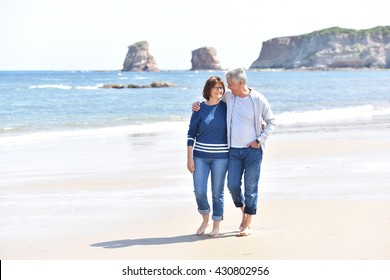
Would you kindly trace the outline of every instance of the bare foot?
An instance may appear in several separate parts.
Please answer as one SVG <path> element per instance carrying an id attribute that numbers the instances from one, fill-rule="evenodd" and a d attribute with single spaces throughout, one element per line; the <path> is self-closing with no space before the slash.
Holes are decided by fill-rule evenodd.
<path id="1" fill-rule="evenodd" d="M 220 222 L 222 221 L 217 220 L 219 221 L 214 221 L 213 224 L 213 228 L 209 235 L 211 237 L 219 237 L 217 236 L 221 235 L 220 230 Z"/>
<path id="2" fill-rule="evenodd" d="M 240 208 L 242 212 L 242 220 L 240 224 L 239 229 L 240 231 L 245 227 L 246 223 L 246 214 L 244 212 L 244 207 L 240 207 Z"/>
<path id="3" fill-rule="evenodd" d="M 198 229 L 196 233 L 198 235 L 203 235 L 208 225 L 209 225 L 207 221 L 206 222 L 204 221 Z"/>
<path id="4" fill-rule="evenodd" d="M 218 230 L 220 229 L 214 229 L 210 232 L 209 236 L 212 237 L 217 237 L 221 235 L 220 231 Z"/>
<path id="5" fill-rule="evenodd" d="M 248 236 L 252 234 L 250 233 L 252 233 L 250 228 L 249 227 L 245 227 L 247 228 L 244 228 L 241 230 L 240 231 L 237 235 L 239 237 Z"/>
<path id="6" fill-rule="evenodd" d="M 241 223 L 239 227 L 240 231 L 246 227 L 246 217 L 247 215 L 243 213 L 242 219 Z"/>
<path id="7" fill-rule="evenodd" d="M 251 234 L 251 230 L 250 225 L 251 225 L 252 215 L 248 214 L 244 214 L 245 218 L 242 223 L 240 229 L 240 231 L 237 236 L 247 236 Z"/>
<path id="8" fill-rule="evenodd" d="M 197 228 L 196 234 L 199 235 L 203 235 L 206 229 L 209 224 L 208 225 L 209 219 L 209 214 L 203 214 L 202 216 L 203 220 L 202 223 L 198 229 Z"/>

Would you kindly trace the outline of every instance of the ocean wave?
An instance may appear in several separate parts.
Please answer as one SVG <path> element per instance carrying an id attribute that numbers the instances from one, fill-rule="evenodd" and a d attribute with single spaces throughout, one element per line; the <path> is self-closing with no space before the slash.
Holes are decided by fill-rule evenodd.
<path id="1" fill-rule="evenodd" d="M 36 143 L 59 139 L 74 139 L 87 137 L 88 138 L 100 138 L 123 135 L 128 136 L 142 134 L 181 130 L 186 131 L 188 125 L 187 122 L 157 122 L 155 123 L 135 125 L 120 126 L 97 128 L 91 128 L 71 130 L 39 132 L 27 133 L 0 137 L 0 145 L 19 145 Z"/>
<path id="2" fill-rule="evenodd" d="M 390 108 L 376 108 L 370 104 L 365 104 L 367 105 L 345 107 L 343 108 L 338 108 L 317 110 L 300 112 L 284 112 L 278 115 L 277 116 L 277 123 L 281 125 L 304 124 L 334 122 L 350 120 L 364 119 L 368 119 L 377 116 L 390 115 Z"/>
<path id="3" fill-rule="evenodd" d="M 72 86 L 60 84 L 50 84 L 48 85 L 38 85 L 30 86 L 29 89 L 37 89 L 52 88 L 65 90 L 69 90 L 72 89 Z"/>
<path id="4" fill-rule="evenodd" d="M 102 87 L 104 85 L 102 84 L 98 84 L 94 86 L 75 86 L 75 89 L 82 90 L 96 90 Z"/>
<path id="5" fill-rule="evenodd" d="M 74 86 L 74 87 L 67 85 L 60 84 L 46 85 L 40 85 L 30 86 L 29 89 L 40 89 L 51 88 L 56 89 L 69 90 L 73 88 L 79 90 L 96 90 L 102 87 L 104 85 L 101 83 L 93 86 Z"/>
<path id="6" fill-rule="evenodd" d="M 18 129 L 14 128 L 15 127 L 2 127 L 4 128 L 0 128 L 0 133 L 1 131 L 6 132 L 12 132 Z"/>

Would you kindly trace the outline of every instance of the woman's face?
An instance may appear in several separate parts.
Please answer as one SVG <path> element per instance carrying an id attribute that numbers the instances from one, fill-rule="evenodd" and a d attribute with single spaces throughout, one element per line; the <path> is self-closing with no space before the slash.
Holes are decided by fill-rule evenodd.
<path id="1" fill-rule="evenodd" d="M 221 83 L 218 83 L 213 86 L 215 87 L 212 87 L 210 97 L 211 98 L 219 100 L 223 96 L 224 92 L 224 91 L 223 87 Z"/>

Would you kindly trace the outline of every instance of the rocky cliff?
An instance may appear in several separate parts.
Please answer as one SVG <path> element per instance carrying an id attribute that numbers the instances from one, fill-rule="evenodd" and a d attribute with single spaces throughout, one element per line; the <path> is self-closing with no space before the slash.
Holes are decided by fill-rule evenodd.
<path id="1" fill-rule="evenodd" d="M 204 47 L 192 51 L 192 56 L 191 60 L 192 66 L 191 70 L 221 70 L 221 66 L 219 61 L 216 57 L 217 53 L 215 48 L 209 47 Z"/>
<path id="2" fill-rule="evenodd" d="M 124 61 L 122 71 L 159 71 L 157 64 L 153 56 L 149 52 L 149 45 L 147 41 L 141 41 L 129 46 L 128 48 L 128 52 Z"/>
<path id="3" fill-rule="evenodd" d="M 390 68 L 390 26 L 381 26 L 370 29 L 360 30 L 346 29 L 335 27 L 297 36 L 275 38 L 263 43 L 259 58 L 251 64 L 250 69 L 273 68 L 357 68 L 369 67 L 370 68 Z"/>

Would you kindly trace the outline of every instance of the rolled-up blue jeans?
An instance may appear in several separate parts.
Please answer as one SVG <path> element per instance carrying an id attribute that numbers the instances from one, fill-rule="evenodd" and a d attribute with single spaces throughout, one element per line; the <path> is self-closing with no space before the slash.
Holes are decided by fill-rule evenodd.
<path id="1" fill-rule="evenodd" d="M 211 183 L 212 205 L 213 211 L 212 216 L 212 220 L 217 221 L 223 220 L 224 208 L 224 187 L 228 165 L 228 159 L 222 159 L 204 158 L 194 157 L 195 172 L 193 173 L 194 190 L 195 195 L 199 213 L 203 215 L 210 213 L 210 207 L 207 196 L 207 187 L 209 175 L 211 172 Z"/>
<path id="2" fill-rule="evenodd" d="M 244 213 L 248 214 L 255 215 L 257 211 L 258 193 L 258 185 L 260 177 L 260 172 L 263 152 L 261 148 L 256 149 L 256 148 L 249 147 L 247 148 L 230 148 L 229 153 L 228 176 L 228 188 L 231 194 L 234 203 L 236 207 L 244 207 Z M 244 176 L 244 195 L 241 187 L 243 174 Z"/>

